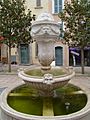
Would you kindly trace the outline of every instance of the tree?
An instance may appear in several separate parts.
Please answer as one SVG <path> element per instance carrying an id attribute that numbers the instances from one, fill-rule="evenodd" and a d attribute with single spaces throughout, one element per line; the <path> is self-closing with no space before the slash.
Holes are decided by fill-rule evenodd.
<path id="1" fill-rule="evenodd" d="M 68 1 L 65 2 L 65 6 L 63 11 L 60 13 L 59 14 L 60 19 L 64 22 L 65 26 L 65 29 L 63 30 L 64 34 L 64 38 L 66 43 L 68 43 L 69 46 L 73 44 L 74 45 L 79 47 L 81 51 L 81 62 L 82 74 L 84 74 L 84 48 L 88 45 L 90 44 L 90 2 L 87 0 L 72 0 L 68 2 Z"/>
<path id="2" fill-rule="evenodd" d="M 7 45 L 9 49 L 9 55 L 8 60 L 9 68 L 9 72 L 11 72 L 11 48 L 15 46 L 16 45 L 17 45 L 22 42 L 25 43 L 30 43 L 32 41 L 30 33 L 31 27 L 31 21 L 35 19 L 35 15 L 31 15 L 31 12 L 28 8 L 28 11 L 26 15 L 25 6 L 25 0 L 1 0 L 0 3 L 0 35 L 4 37 L 4 40 L 0 41 L 3 43 Z"/>

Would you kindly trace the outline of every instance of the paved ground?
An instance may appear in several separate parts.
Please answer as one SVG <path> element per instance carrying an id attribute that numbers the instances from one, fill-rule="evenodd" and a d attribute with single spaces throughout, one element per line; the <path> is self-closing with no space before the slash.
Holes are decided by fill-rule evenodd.
<path id="1" fill-rule="evenodd" d="M 11 86 L 15 84 L 18 84 L 23 81 L 17 76 L 19 75 L 0 75 L 0 92 L 1 92 L 6 88 Z M 75 84 L 76 85 L 80 85 L 78 86 L 83 87 L 83 89 L 85 89 L 90 90 L 90 77 L 86 76 L 77 75 L 71 80 L 70 81 L 70 82 Z"/>
<path id="2" fill-rule="evenodd" d="M 2 70 L 0 73 L 0 93 L 6 88 L 12 86 L 14 84 L 19 84 L 20 82 L 24 82 L 18 77 L 17 73 L 17 69 L 20 67 L 21 68 L 25 68 L 28 66 L 12 66 L 13 70 L 12 69 L 12 73 L 8 74 L 10 73 L 6 72 L 7 71 L 5 67 L 3 72 Z M 75 67 L 74 69 L 77 73 L 75 76 L 70 82 L 75 84 L 76 85 L 77 85 L 83 88 L 83 90 L 85 90 L 89 92 L 90 94 L 90 67 L 85 68 L 85 70 L 87 74 L 83 75 L 80 74 L 80 68 L 78 67 L 79 68 Z M 30 67 L 34 67 L 36 66 L 32 66 Z"/>
<path id="3" fill-rule="evenodd" d="M 12 65 L 12 73 L 16 73 L 18 69 L 23 68 L 23 69 L 25 68 L 34 67 L 38 65 L 32 65 L 28 66 L 30 65 L 25 66 L 23 65 L 24 66 L 18 65 Z M 4 64 L 6 65 L 0 66 L 0 74 L 2 74 L 8 72 L 8 65 Z M 77 73 L 81 73 L 81 67 L 72 67 L 75 71 Z M 88 74 L 90 73 L 90 67 L 86 67 L 85 65 L 85 73 Z"/>

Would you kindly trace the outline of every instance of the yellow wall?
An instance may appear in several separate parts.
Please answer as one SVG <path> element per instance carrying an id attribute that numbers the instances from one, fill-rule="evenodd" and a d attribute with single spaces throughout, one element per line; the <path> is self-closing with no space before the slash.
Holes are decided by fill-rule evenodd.
<path id="1" fill-rule="evenodd" d="M 63 49 L 63 66 L 68 66 L 69 64 L 69 50 L 67 45 L 63 44 L 62 43 L 60 40 L 57 42 L 56 41 L 55 48 L 57 46 L 61 46 Z M 48 0 L 48 12 L 51 13 L 53 17 L 56 22 L 60 22 L 61 21 L 59 17 L 58 18 L 58 14 L 52 14 L 52 4 L 52 0 Z"/>
<path id="2" fill-rule="evenodd" d="M 41 7 L 36 7 L 36 0 L 26 0 L 26 7 L 27 5 L 26 9 L 29 9 L 33 12 L 31 13 L 36 15 L 36 19 L 38 16 L 39 15 L 44 12 L 48 12 L 51 13 L 54 18 L 55 21 L 60 22 L 60 17 L 59 19 L 58 14 L 52 14 L 52 0 L 41 0 Z M 63 64 L 64 66 L 68 66 L 69 62 L 69 57 L 68 46 L 63 44 L 59 41 L 60 42 L 56 42 L 55 46 L 59 46 L 58 45 L 62 47 L 63 47 Z M 35 43 L 33 43 L 32 46 L 32 62 L 33 64 L 38 63 L 38 62 L 35 52 Z"/>
<path id="3" fill-rule="evenodd" d="M 29 8 L 32 12 L 32 15 L 35 14 L 37 19 L 38 15 L 39 15 L 44 12 L 48 12 L 51 13 L 54 18 L 55 21 L 59 22 L 60 20 L 60 19 L 57 14 L 52 14 L 52 0 L 41 0 L 41 6 L 39 7 L 36 6 L 36 0 L 26 0 L 26 4 L 25 5 L 26 13 Z M 68 47 L 69 46 L 64 45 L 59 41 L 60 42 L 56 42 L 55 46 L 59 46 L 58 45 L 62 47 L 63 47 L 63 55 L 64 53 L 63 58 L 63 64 L 64 66 L 68 66 L 69 61 L 67 60 L 69 60 L 68 56 L 69 58 Z M 32 63 L 31 61 L 32 64 L 38 63 L 37 57 L 36 54 L 35 42 L 30 45 L 32 50 L 31 51 L 30 55 L 31 53 L 31 59 Z M 15 55 L 17 51 L 15 50 L 17 49 L 12 49 L 12 55 Z"/>
<path id="4" fill-rule="evenodd" d="M 53 16 L 55 21 L 59 22 L 60 20 L 60 19 L 57 14 L 52 14 L 52 6 L 52 0 L 41 0 L 41 7 L 36 7 L 36 0 L 26 0 L 26 4 L 25 5 L 26 13 L 29 8 L 32 12 L 32 14 L 35 14 L 37 19 L 38 15 L 39 15 L 44 12 L 48 12 L 51 13 Z M 68 59 L 69 61 L 68 57 L 69 55 L 68 50 L 68 46 L 60 44 L 62 43 L 60 42 L 59 42 L 55 44 L 63 47 L 63 51 L 66 51 L 62 53 L 64 53 L 63 60 L 64 65 L 66 65 L 67 66 L 69 62 Z M 36 55 L 35 44 L 34 42 L 31 46 L 30 44 L 32 51 L 31 49 L 31 54 L 30 52 L 31 55 L 32 60 L 31 58 L 32 63 L 31 61 L 32 64 L 37 63 L 38 63 L 38 61 Z M 16 55 L 16 58 L 19 56 L 17 50 L 17 48 L 13 48 L 12 51 L 11 55 Z M 7 56 L 7 54 L 4 54 L 7 52 L 2 52 L 2 56 Z M 19 60 L 16 61 L 19 63 Z M 6 51 L 5 49 L 4 51 Z"/>
<path id="5" fill-rule="evenodd" d="M 44 12 L 48 12 L 48 0 L 41 0 L 41 6 L 39 7 L 36 6 L 36 0 L 26 0 L 25 9 L 26 7 L 26 13 L 29 8 L 32 12 L 32 15 L 35 14 L 37 19 L 37 17 L 39 17 L 37 16 Z M 37 64 L 38 62 L 38 60 L 36 56 L 35 43 L 36 42 L 32 43 L 32 54 L 31 52 L 32 56 L 32 64 Z"/>
<path id="6" fill-rule="evenodd" d="M 26 5 L 27 7 L 26 8 L 31 10 L 33 12 L 31 13 L 36 15 L 36 17 L 41 13 L 47 11 L 48 11 L 48 0 L 41 0 L 41 7 L 36 7 L 36 0 L 26 0 Z"/>

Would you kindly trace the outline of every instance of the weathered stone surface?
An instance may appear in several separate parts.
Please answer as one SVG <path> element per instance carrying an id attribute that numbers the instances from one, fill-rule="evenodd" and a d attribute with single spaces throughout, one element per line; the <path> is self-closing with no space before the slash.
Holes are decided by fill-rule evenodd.
<path id="1" fill-rule="evenodd" d="M 43 14 L 39 15 L 35 22 L 33 23 L 31 31 L 32 38 L 35 39 L 38 45 L 38 57 L 39 61 L 42 66 L 42 69 L 50 69 L 50 65 L 54 59 L 54 43 L 58 38 L 60 33 L 60 29 L 58 24 L 54 21 L 53 17 L 48 13 L 41 13 Z"/>

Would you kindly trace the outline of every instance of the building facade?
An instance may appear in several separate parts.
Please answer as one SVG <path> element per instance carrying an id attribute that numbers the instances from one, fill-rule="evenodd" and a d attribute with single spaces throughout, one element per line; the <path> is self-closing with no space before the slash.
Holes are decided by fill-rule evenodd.
<path id="1" fill-rule="evenodd" d="M 27 9 L 31 9 L 32 13 L 36 15 L 36 19 L 38 16 L 39 15 L 44 12 L 49 12 L 53 17 L 56 22 L 58 22 L 58 24 L 61 25 L 59 26 L 63 28 L 63 24 L 58 16 L 58 12 L 59 14 L 60 10 L 61 12 L 64 6 L 64 0 L 37 0 L 29 1 L 31 0 L 26 0 L 26 3 Z M 58 38 L 60 39 L 56 41 L 54 51 L 55 57 L 54 61 L 56 66 L 68 66 L 69 64 L 69 57 L 68 46 L 63 44 L 61 41 L 62 38 Z M 32 45 L 31 54 L 30 52 L 31 56 L 31 63 L 34 64 L 38 63 L 37 55 L 38 53 L 37 49 L 37 45 L 38 44 L 34 43 Z"/>
<path id="2" fill-rule="evenodd" d="M 54 61 L 55 65 L 60 66 L 69 66 L 67 65 L 76 66 L 80 66 L 81 64 L 81 53 L 80 49 L 76 48 L 68 48 L 68 46 L 63 44 L 61 41 L 63 41 L 63 36 L 61 33 L 60 38 L 57 42 L 56 40 L 54 51 L 55 57 Z M 62 22 L 58 16 L 58 14 L 64 7 L 64 2 L 66 1 L 62 0 L 31 0 L 33 1 L 29 0 L 26 0 L 26 9 L 31 9 L 32 13 L 36 15 L 36 19 L 37 17 L 37 16 L 44 12 L 48 12 L 53 16 L 55 21 L 59 24 L 61 29 L 64 29 L 64 26 Z M 38 48 L 36 43 L 32 43 L 31 45 L 27 46 L 28 48 L 25 48 L 21 47 L 19 50 L 19 56 L 20 56 L 18 60 L 20 64 L 24 64 L 22 63 L 28 64 L 26 63 L 33 64 L 37 64 L 38 62 L 38 56 L 37 58 L 38 53 L 37 48 Z M 86 66 L 90 66 L 90 47 L 86 47 L 84 51 L 85 60 L 85 64 Z M 22 55 L 22 50 L 25 53 L 23 54 Z M 76 54 L 73 54 L 72 51 L 75 53 L 76 51 Z M 22 46 L 24 45 L 20 45 Z M 28 50 L 26 49 L 30 49 Z M 30 51 L 28 52 L 26 51 Z M 28 55 L 26 54 L 28 53 Z M 23 50 L 24 49 L 26 50 Z M 28 62 L 25 62 L 26 61 Z"/>
<path id="3" fill-rule="evenodd" d="M 39 15 L 44 12 L 48 12 L 53 16 L 55 21 L 60 25 L 60 28 L 63 28 L 63 24 L 58 16 L 58 13 L 63 10 L 64 4 L 64 0 L 26 0 L 26 4 L 25 5 L 26 13 L 29 8 L 32 12 L 32 14 L 35 14 L 37 19 L 38 15 Z M 38 49 L 37 49 L 38 47 L 35 41 L 34 43 L 28 44 L 22 44 L 17 48 L 12 48 L 11 57 L 11 61 L 12 65 L 14 63 L 25 65 L 35 64 L 39 64 L 38 59 Z M 56 41 L 54 49 L 54 53 L 55 57 L 54 62 L 56 66 L 68 66 L 69 64 L 69 55 L 68 46 L 63 44 L 61 41 L 62 37 L 62 34 L 59 39 Z M 8 55 L 7 51 L 8 51 L 6 46 L 6 50 L 2 48 L 4 48 L 4 46 L 1 46 L 0 53 L 1 57 L 0 57 L 1 59 L 4 58 L 8 59 Z"/>

